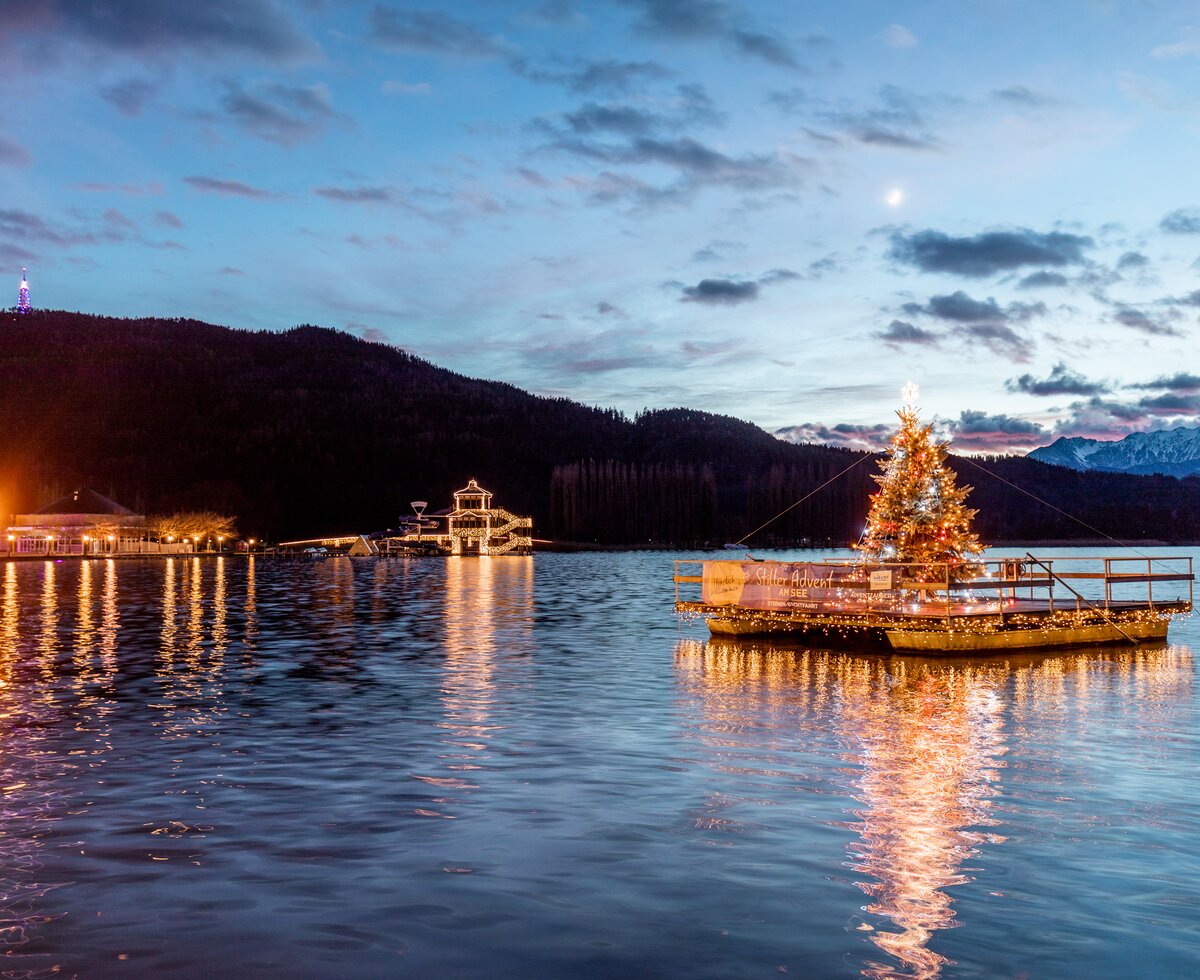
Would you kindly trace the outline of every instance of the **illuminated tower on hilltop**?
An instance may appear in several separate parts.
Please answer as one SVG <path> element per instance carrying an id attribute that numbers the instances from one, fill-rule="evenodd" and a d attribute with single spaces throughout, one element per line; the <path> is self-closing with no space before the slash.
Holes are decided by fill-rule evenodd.
<path id="1" fill-rule="evenodd" d="M 17 313 L 26 313 L 30 312 L 31 308 L 27 278 L 27 270 L 23 266 L 17 307 Z"/>

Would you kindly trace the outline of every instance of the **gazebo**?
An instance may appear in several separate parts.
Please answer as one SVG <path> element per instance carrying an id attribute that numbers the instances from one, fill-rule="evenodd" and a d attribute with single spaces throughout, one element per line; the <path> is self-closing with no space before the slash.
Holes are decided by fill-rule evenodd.
<path id="1" fill-rule="evenodd" d="M 8 552 L 17 554 L 84 555 L 139 551 L 146 534 L 146 517 L 89 489 L 80 488 L 30 514 L 16 514 L 6 533 Z"/>

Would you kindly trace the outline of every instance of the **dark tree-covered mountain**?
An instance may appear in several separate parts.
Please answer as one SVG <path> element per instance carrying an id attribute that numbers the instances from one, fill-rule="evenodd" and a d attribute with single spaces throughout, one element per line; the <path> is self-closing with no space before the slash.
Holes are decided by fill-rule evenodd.
<path id="1" fill-rule="evenodd" d="M 630 420 L 616 411 L 532 395 L 507 384 L 465 378 L 399 350 L 328 329 L 305 325 L 282 333 L 245 331 L 180 319 L 121 319 L 49 311 L 0 317 L 0 513 L 26 512 L 76 486 L 89 486 L 142 512 L 212 509 L 237 514 L 242 532 L 275 538 L 393 528 L 413 498 L 447 506 L 452 492 L 474 476 L 506 509 L 535 516 L 535 536 L 614 544 L 717 543 L 739 539 L 788 507 L 788 513 L 749 539 L 756 546 L 797 542 L 843 544 L 861 532 L 876 469 L 870 458 L 845 450 L 785 443 L 745 421 L 686 409 L 645 412 Z M 983 539 L 1131 537 L 1200 540 L 1200 480 L 1077 472 L 1024 459 L 957 460 L 960 480 L 973 485 Z M 1027 489 L 1098 530 L 1092 531 L 1017 493 L 979 466 Z M 830 479 L 833 483 L 796 507 L 791 505 Z"/>

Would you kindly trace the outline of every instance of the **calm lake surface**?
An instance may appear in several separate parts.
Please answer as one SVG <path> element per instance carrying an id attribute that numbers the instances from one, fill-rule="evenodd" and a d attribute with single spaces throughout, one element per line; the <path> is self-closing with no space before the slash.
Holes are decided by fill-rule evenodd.
<path id="1" fill-rule="evenodd" d="M 779 643 L 711 641 L 702 623 L 676 622 L 670 554 L 626 553 L 483 559 L 335 559 L 311 564 L 228 556 L 149 562 L 0 563 L 0 976 L 491 977 L 1185 977 L 1200 971 L 1200 790 L 1195 619 L 1174 623 L 1170 645 L 957 662 L 829 651 Z"/>

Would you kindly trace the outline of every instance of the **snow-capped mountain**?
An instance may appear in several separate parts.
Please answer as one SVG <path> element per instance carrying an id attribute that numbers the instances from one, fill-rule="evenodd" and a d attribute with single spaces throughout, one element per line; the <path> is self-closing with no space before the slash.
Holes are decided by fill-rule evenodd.
<path id="1" fill-rule="evenodd" d="M 1161 474 L 1184 476 L 1200 472 L 1200 427 L 1180 427 L 1175 429 L 1133 433 L 1119 440 L 1105 441 L 1081 437 L 1062 437 L 1049 445 L 1031 451 L 1027 457 L 1046 463 L 1068 467 L 1078 470 L 1097 470 L 1143 474 Z"/>

